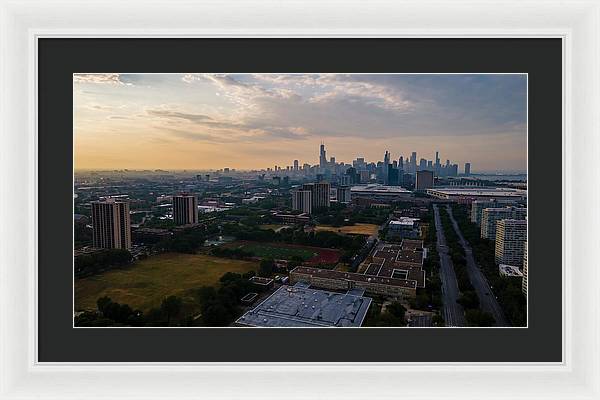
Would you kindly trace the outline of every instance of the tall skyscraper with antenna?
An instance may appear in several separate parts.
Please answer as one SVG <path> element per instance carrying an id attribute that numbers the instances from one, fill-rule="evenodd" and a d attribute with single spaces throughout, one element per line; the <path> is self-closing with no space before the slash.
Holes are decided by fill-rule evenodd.
<path id="1" fill-rule="evenodd" d="M 325 148 L 324 143 L 321 143 L 320 148 L 320 155 L 319 162 L 320 168 L 325 168 L 327 165 L 326 151 Z"/>

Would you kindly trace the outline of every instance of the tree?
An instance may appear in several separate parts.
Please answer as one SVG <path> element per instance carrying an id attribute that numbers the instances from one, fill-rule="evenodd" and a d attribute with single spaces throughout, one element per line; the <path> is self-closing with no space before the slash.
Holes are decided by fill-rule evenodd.
<path id="1" fill-rule="evenodd" d="M 175 296 L 169 296 L 164 299 L 161 304 L 161 311 L 167 318 L 167 326 L 171 325 L 170 324 L 171 318 L 179 315 L 181 311 L 182 307 L 182 300 Z"/>
<path id="2" fill-rule="evenodd" d="M 479 299 L 476 292 L 474 291 L 466 291 L 462 293 L 462 295 L 457 299 L 457 303 L 461 304 L 465 309 L 477 309 L 479 306 Z"/>
<path id="3" fill-rule="evenodd" d="M 471 326 L 487 327 L 492 326 L 495 322 L 494 317 L 490 313 L 482 311 L 478 309 L 472 309 L 466 311 L 465 315 L 468 325 Z"/>
<path id="4" fill-rule="evenodd" d="M 399 302 L 394 302 L 389 305 L 388 305 L 386 309 L 388 313 L 389 313 L 395 317 L 404 321 L 405 314 L 406 312 L 406 308 Z"/>
<path id="5" fill-rule="evenodd" d="M 435 326 L 444 326 L 444 321 L 443 317 L 439 314 L 435 314 L 432 318 L 432 322 L 433 322 Z"/>
<path id="6" fill-rule="evenodd" d="M 105 313 L 106 306 L 112 302 L 111 298 L 110 298 L 106 296 L 102 297 L 97 300 L 97 307 L 99 311 L 103 314 Z"/>
<path id="7" fill-rule="evenodd" d="M 258 275 L 262 277 L 270 277 L 273 272 L 275 265 L 274 266 L 274 261 L 271 259 L 265 259 L 260 262 L 260 265 Z"/>

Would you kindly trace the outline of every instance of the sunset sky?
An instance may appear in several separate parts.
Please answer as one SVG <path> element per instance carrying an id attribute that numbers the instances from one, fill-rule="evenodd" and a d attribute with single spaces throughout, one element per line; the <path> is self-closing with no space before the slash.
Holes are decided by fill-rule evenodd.
<path id="1" fill-rule="evenodd" d="M 74 74 L 75 169 L 185 169 L 194 170 L 223 168 L 252 169 L 291 165 L 296 158 L 303 163 L 318 164 L 320 142 L 325 142 L 328 156 L 349 163 L 358 156 L 370 161 L 382 160 L 387 149 L 395 160 L 416 150 L 418 158 L 434 159 L 437 149 L 443 164 L 447 158 L 456 163 L 472 162 L 472 172 L 507 171 L 526 171 L 527 75 L 489 75 L 255 74 Z"/>

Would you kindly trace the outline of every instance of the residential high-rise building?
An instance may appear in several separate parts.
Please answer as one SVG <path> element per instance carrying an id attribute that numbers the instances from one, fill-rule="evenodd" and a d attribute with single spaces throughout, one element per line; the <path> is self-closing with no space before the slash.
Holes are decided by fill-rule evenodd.
<path id="1" fill-rule="evenodd" d="M 494 199 L 490 200 L 476 200 L 471 203 L 470 221 L 478 225 L 481 225 L 481 221 L 483 210 L 487 208 L 501 207 L 506 205 L 510 202 L 498 201 Z"/>
<path id="2" fill-rule="evenodd" d="M 485 208 L 482 213 L 481 224 L 481 237 L 490 240 L 496 240 L 496 233 L 497 221 L 505 219 L 524 220 L 527 215 L 527 209 L 521 207 L 509 206 L 502 208 Z"/>
<path id="3" fill-rule="evenodd" d="M 495 248 L 495 262 L 498 264 L 505 264 L 522 267 L 524 258 L 524 245 L 527 239 L 527 220 L 502 219 L 497 222 Z"/>
<path id="4" fill-rule="evenodd" d="M 522 273 L 523 271 L 522 286 L 522 293 L 527 297 L 528 280 L 527 249 L 527 241 L 524 242 L 523 255 L 523 268 Z"/>
<path id="5" fill-rule="evenodd" d="M 430 189 L 434 187 L 434 176 L 433 171 L 424 170 L 420 171 L 417 171 L 416 176 L 415 190 L 419 191 L 423 191 L 427 189 Z"/>
<path id="6" fill-rule="evenodd" d="M 195 195 L 193 195 L 186 193 L 181 193 L 183 194 L 173 196 L 173 219 L 176 225 L 182 225 L 193 224 L 198 223 L 198 201 Z"/>
<path id="7" fill-rule="evenodd" d="M 348 186 L 339 186 L 337 189 L 336 196 L 338 203 L 350 203 L 351 201 L 351 194 L 350 187 Z"/>
<path id="8" fill-rule="evenodd" d="M 95 201 L 91 202 L 91 213 L 93 230 L 92 241 L 94 247 L 112 249 L 131 249 L 131 234 L 130 211 L 129 202 L 125 201 L 109 198 L 103 201 Z"/>
<path id="9" fill-rule="evenodd" d="M 292 208 L 301 212 L 310 214 L 312 211 L 312 190 L 297 190 L 292 192 Z"/>
<path id="10" fill-rule="evenodd" d="M 330 183 L 321 181 L 323 182 L 304 184 L 301 190 L 307 190 L 312 192 L 311 198 L 312 202 L 312 208 L 330 208 Z"/>
<path id="11" fill-rule="evenodd" d="M 465 163 L 464 168 L 464 175 L 466 176 L 470 176 L 471 172 L 471 164 L 469 163 Z"/>

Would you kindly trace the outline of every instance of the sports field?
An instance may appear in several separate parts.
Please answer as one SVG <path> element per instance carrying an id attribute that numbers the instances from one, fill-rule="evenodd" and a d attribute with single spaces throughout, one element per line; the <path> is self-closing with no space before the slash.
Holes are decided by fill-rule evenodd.
<path id="1" fill-rule="evenodd" d="M 315 231 L 328 231 L 345 234 L 363 235 L 368 236 L 375 235 L 378 231 L 378 225 L 372 224 L 357 223 L 354 225 L 336 227 L 325 225 L 320 225 L 316 226 Z"/>
<path id="2" fill-rule="evenodd" d="M 263 258 L 284 259 L 290 259 L 295 256 L 299 257 L 303 260 L 307 260 L 319 254 L 314 250 L 301 247 L 290 247 L 283 245 L 266 243 L 250 242 L 242 242 L 237 244 L 237 248 L 247 251 L 252 252 L 255 256 Z"/>
<path id="3" fill-rule="evenodd" d="M 198 254 L 167 253 L 149 257 L 137 262 L 132 266 L 126 269 L 117 269 L 93 276 L 75 280 L 75 310 L 92 310 L 96 308 L 96 302 L 99 297 L 107 296 L 116 302 L 128 304 L 133 308 L 146 311 L 153 307 L 158 307 L 163 299 L 170 295 L 176 295 L 186 300 L 193 301 L 188 290 L 206 286 L 213 286 L 217 284 L 220 277 L 227 272 L 245 273 L 251 270 L 258 271 L 258 262 L 228 259 Z"/>
<path id="4" fill-rule="evenodd" d="M 253 253 L 255 256 L 263 258 L 284 259 L 290 260 L 294 256 L 300 257 L 304 261 L 315 264 L 332 264 L 338 262 L 341 253 L 335 249 L 322 248 L 280 243 L 266 243 L 247 241 L 238 241 L 227 244 L 227 247 L 242 249 Z"/>

